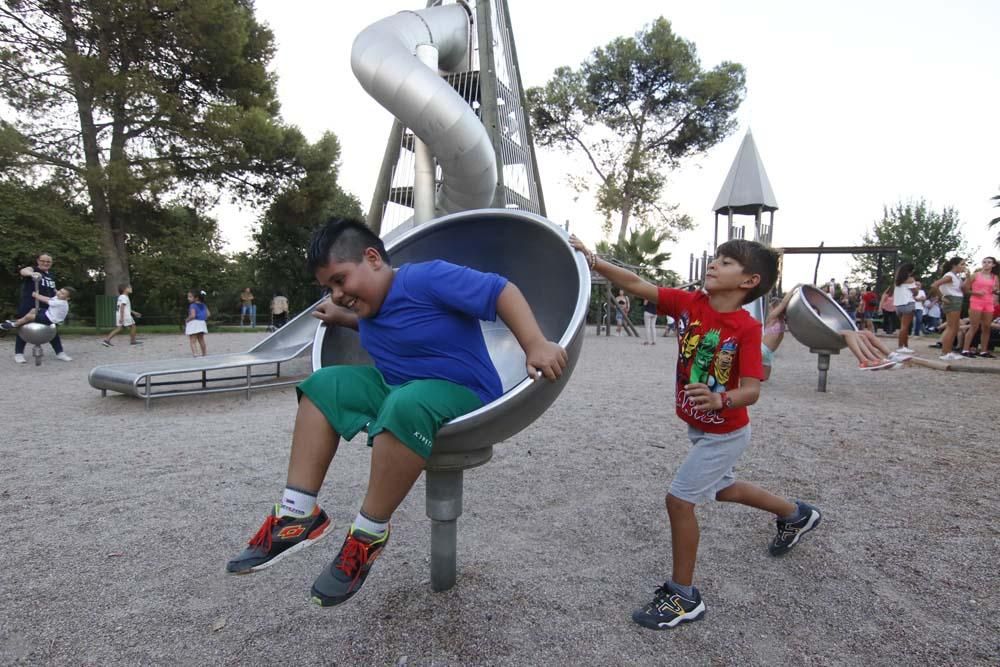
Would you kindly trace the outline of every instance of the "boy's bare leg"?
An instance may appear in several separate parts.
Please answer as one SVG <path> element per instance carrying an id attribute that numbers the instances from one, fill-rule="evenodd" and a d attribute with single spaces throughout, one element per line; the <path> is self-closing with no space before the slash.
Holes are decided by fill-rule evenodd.
<path id="1" fill-rule="evenodd" d="M 20 327 L 28 323 L 35 321 L 36 309 L 31 309 L 30 311 L 20 318 L 15 321 L 15 327 Z"/>
<path id="2" fill-rule="evenodd" d="M 794 515 L 798 512 L 798 508 L 794 503 L 775 495 L 756 485 L 745 481 L 737 481 L 716 494 L 716 499 L 725 502 L 733 502 L 749 506 L 769 512 L 780 518 Z"/>
<path id="3" fill-rule="evenodd" d="M 700 531 L 695 514 L 695 505 L 669 494 L 666 498 L 666 507 L 668 512 L 670 523 L 672 550 L 672 581 L 682 586 L 692 586 L 700 535 Z"/>
<path id="4" fill-rule="evenodd" d="M 401 442 L 395 435 L 388 431 L 382 431 L 374 439 L 368 488 L 361 510 L 365 516 L 381 521 L 388 521 L 393 513 L 405 498 L 425 467 L 425 460 Z"/>
<path id="5" fill-rule="evenodd" d="M 299 402 L 293 432 L 286 486 L 317 494 L 325 478 L 327 471 L 339 445 L 340 437 L 333 429 L 324 415 L 304 394 Z"/>
<path id="6" fill-rule="evenodd" d="M 115 327 L 103 340 L 110 342 L 116 335 L 122 331 L 123 327 Z"/>
<path id="7" fill-rule="evenodd" d="M 136 343 L 136 339 L 137 331 L 136 325 L 132 324 L 130 328 L 130 341 L 133 345 L 134 344 Z"/>

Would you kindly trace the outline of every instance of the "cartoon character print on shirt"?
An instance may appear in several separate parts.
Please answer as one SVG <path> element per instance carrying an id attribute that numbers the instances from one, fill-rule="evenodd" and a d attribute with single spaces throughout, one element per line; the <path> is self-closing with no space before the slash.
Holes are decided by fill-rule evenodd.
<path id="1" fill-rule="evenodd" d="M 708 384 L 710 377 L 709 373 L 720 338 L 721 330 L 713 329 L 700 337 L 689 377 L 689 383 L 693 384 L 697 383 Z"/>
<path id="2" fill-rule="evenodd" d="M 700 422 L 707 424 L 723 424 L 724 420 L 719 413 L 713 410 L 705 411 L 700 409 L 689 400 L 684 386 L 688 384 L 702 383 L 711 387 L 721 381 L 716 377 L 721 373 L 730 376 L 733 362 L 731 356 L 721 364 L 713 364 L 716 360 L 721 334 L 720 329 L 713 329 L 703 333 L 700 320 L 690 321 L 689 313 L 683 312 L 678 319 L 679 324 L 684 323 L 683 335 L 679 332 L 679 355 L 676 402 L 682 412 Z"/>
<path id="3" fill-rule="evenodd" d="M 729 382 L 734 364 L 738 347 L 735 338 L 730 337 L 725 340 L 717 351 L 713 367 L 712 374 L 709 379 L 708 385 L 713 392 L 720 393 L 726 391 L 726 387 Z"/>

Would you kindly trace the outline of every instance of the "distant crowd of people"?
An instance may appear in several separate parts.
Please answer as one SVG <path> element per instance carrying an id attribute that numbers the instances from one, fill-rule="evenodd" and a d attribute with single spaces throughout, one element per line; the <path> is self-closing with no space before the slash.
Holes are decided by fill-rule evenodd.
<path id="1" fill-rule="evenodd" d="M 23 326 L 29 325 L 58 326 L 68 318 L 70 303 L 77 291 L 67 285 L 58 289 L 52 271 L 53 257 L 45 252 L 39 254 L 31 265 L 21 268 L 18 273 L 22 280 L 18 305 L 15 316 L 0 323 L 0 329 L 15 332 L 15 363 L 22 364 L 27 363 L 24 353 L 28 342 L 18 334 Z M 207 323 L 211 313 L 206 303 L 207 293 L 199 288 L 187 291 L 183 323 L 184 333 L 188 338 L 193 356 L 207 355 L 205 336 L 208 330 Z M 131 345 L 141 345 L 142 341 L 137 338 L 137 319 L 143 315 L 132 307 L 133 286 L 126 284 L 119 285 L 112 330 L 99 340 L 103 347 L 114 347 L 113 339 L 128 328 Z M 250 287 L 245 287 L 239 295 L 240 326 L 257 327 L 256 299 Z M 289 306 L 288 298 L 279 292 L 270 301 L 271 324 L 267 328 L 273 330 L 283 326 L 288 322 Z M 49 342 L 59 361 L 73 361 L 63 348 L 61 339 L 57 331 Z"/>

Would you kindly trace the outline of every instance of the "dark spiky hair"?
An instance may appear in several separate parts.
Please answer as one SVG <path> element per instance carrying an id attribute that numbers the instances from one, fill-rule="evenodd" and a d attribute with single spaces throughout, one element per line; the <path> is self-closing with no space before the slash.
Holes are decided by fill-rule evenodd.
<path id="1" fill-rule="evenodd" d="M 758 242 L 741 239 L 734 239 L 721 244 L 716 251 L 716 255 L 728 257 L 739 262 L 746 274 L 758 274 L 761 278 L 757 286 L 747 292 L 743 300 L 744 304 L 750 303 L 769 292 L 776 282 L 778 267 L 778 254 L 773 249 Z"/>
<path id="2" fill-rule="evenodd" d="M 331 261 L 340 262 L 347 261 L 357 263 L 362 262 L 366 248 L 375 248 L 386 265 L 391 263 L 382 241 L 372 230 L 358 219 L 332 218 L 312 234 L 307 257 L 307 270 L 313 274 L 318 268 L 328 265 Z"/>

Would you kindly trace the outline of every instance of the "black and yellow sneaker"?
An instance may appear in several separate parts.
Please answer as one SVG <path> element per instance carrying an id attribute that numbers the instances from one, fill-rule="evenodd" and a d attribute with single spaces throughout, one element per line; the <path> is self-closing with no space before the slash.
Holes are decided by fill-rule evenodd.
<path id="1" fill-rule="evenodd" d="M 794 521 L 785 521 L 780 518 L 776 519 L 777 533 L 769 547 L 769 551 L 772 556 L 779 556 L 785 554 L 795 546 L 803 535 L 817 527 L 821 523 L 822 515 L 818 509 L 804 502 L 796 501 L 796 505 L 799 510 L 799 518 Z"/>
<path id="2" fill-rule="evenodd" d="M 672 628 L 683 623 L 701 620 L 704 616 L 706 608 L 697 588 L 693 588 L 693 595 L 690 599 L 672 589 L 667 582 L 656 590 L 653 600 L 642 608 L 634 610 L 632 614 L 632 620 L 644 627 L 656 630 L 663 630 Z"/>
<path id="3" fill-rule="evenodd" d="M 364 583 L 374 562 L 382 551 L 389 538 L 389 529 L 381 536 L 371 534 L 352 526 L 338 555 L 315 580 L 311 590 L 311 601 L 321 606 L 332 606 L 345 602 L 355 594 Z"/>
<path id="4" fill-rule="evenodd" d="M 300 518 L 287 516 L 277 517 L 278 505 L 275 505 L 256 534 L 250 540 L 246 548 L 226 565 L 227 573 L 246 574 L 267 568 L 285 557 L 317 542 L 332 531 L 332 525 L 326 513 L 317 506 L 309 516 Z"/>

